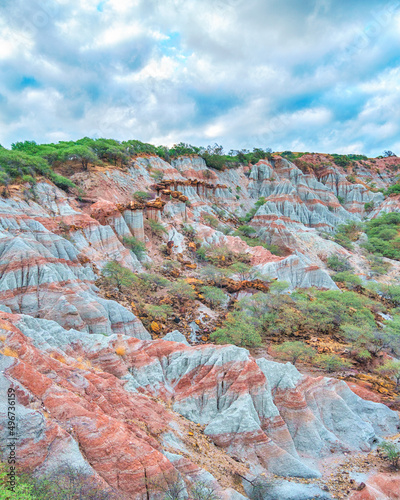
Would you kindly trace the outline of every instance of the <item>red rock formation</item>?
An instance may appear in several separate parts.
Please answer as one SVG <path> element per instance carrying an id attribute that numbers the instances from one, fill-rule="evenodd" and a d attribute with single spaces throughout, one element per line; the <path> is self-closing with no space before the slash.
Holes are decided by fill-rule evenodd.
<path id="1" fill-rule="evenodd" d="M 349 496 L 349 500 L 396 500 L 400 499 L 400 473 L 384 474 L 383 473 L 374 476 L 367 481 L 364 487 L 359 491 L 354 492 Z"/>

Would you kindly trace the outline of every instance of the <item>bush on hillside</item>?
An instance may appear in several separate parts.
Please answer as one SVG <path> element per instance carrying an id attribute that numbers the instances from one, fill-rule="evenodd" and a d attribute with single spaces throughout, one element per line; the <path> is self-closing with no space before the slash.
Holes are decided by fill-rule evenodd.
<path id="1" fill-rule="evenodd" d="M 349 271 L 353 268 L 352 267 L 347 260 L 336 255 L 333 255 L 327 259 L 327 266 L 334 271 L 338 272 Z"/>
<path id="2" fill-rule="evenodd" d="M 297 361 L 309 361 L 314 358 L 316 353 L 314 349 L 303 342 L 299 341 L 287 341 L 274 348 L 274 351 L 278 358 L 288 361 L 295 365 Z"/>
<path id="3" fill-rule="evenodd" d="M 116 288 L 120 292 L 122 292 L 124 288 L 129 288 L 133 287 L 138 280 L 134 273 L 128 269 L 122 266 L 116 261 L 111 261 L 106 264 L 102 271 L 102 275 L 107 283 Z"/>
<path id="4" fill-rule="evenodd" d="M 368 252 L 396 260 L 400 260 L 400 213 L 388 213 L 366 222 L 366 233 L 368 237 L 368 241 L 364 246 Z"/>
<path id="5" fill-rule="evenodd" d="M 228 313 L 226 320 L 224 322 L 222 327 L 217 329 L 211 334 L 210 338 L 218 344 L 232 344 L 243 347 L 253 347 L 261 345 L 261 337 L 254 325 L 245 314 L 237 311 L 232 313 Z"/>
<path id="6" fill-rule="evenodd" d="M 146 254 L 146 247 L 145 243 L 133 236 L 129 237 L 125 237 L 123 240 L 124 245 L 128 247 L 136 256 L 139 261 L 143 260 L 145 258 Z"/>
<path id="7" fill-rule="evenodd" d="M 333 354 L 321 354 L 314 359 L 316 363 L 320 368 L 329 373 L 331 373 L 346 369 L 351 367 L 351 362 L 337 355 Z"/>
<path id="8" fill-rule="evenodd" d="M 219 288 L 212 286 L 203 286 L 200 290 L 205 300 L 208 302 L 213 306 L 218 306 L 226 302 L 227 298 L 228 298 L 226 294 Z"/>

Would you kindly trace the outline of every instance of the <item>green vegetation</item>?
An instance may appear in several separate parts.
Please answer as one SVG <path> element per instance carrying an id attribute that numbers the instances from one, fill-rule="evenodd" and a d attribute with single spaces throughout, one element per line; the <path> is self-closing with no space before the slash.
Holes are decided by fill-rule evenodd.
<path id="1" fill-rule="evenodd" d="M 227 155 L 224 151 L 221 145 L 216 144 L 213 146 L 209 146 L 206 148 L 200 148 L 199 152 L 200 156 L 204 159 L 208 167 L 218 170 L 222 170 L 225 168 L 233 168 L 238 166 L 241 164 L 247 164 L 249 163 L 254 164 L 263 159 L 271 159 L 272 155 L 271 149 L 268 148 L 264 150 L 260 148 L 254 148 L 252 152 L 245 150 L 231 150 Z"/>
<path id="2" fill-rule="evenodd" d="M 200 260 L 208 261 L 215 265 L 218 265 L 222 267 L 227 267 L 237 262 L 250 263 L 250 257 L 248 254 L 240 252 L 235 252 L 225 245 L 219 245 L 221 246 L 207 247 L 201 247 L 197 250 L 197 254 Z"/>
<path id="3" fill-rule="evenodd" d="M 254 216 L 260 207 L 265 204 L 266 200 L 265 197 L 260 197 L 256 203 L 255 204 L 254 208 L 249 211 L 244 217 L 240 217 L 239 219 L 241 222 L 245 222 L 248 223 Z"/>
<path id="4" fill-rule="evenodd" d="M 384 261 L 383 258 L 378 255 L 374 255 L 372 254 L 368 257 L 368 261 L 370 268 L 371 274 L 377 276 L 381 275 L 386 274 L 389 272 L 392 267 L 393 266 L 389 263 Z"/>
<path id="5" fill-rule="evenodd" d="M 236 230 L 243 235 L 248 237 L 255 234 L 256 232 L 255 228 L 251 227 L 253 226 L 246 225 L 242 225 Z"/>
<path id="6" fill-rule="evenodd" d="M 338 273 L 331 277 L 336 283 L 342 283 L 349 289 L 353 289 L 357 287 L 358 286 L 362 285 L 362 279 L 348 271 L 344 271 Z"/>
<path id="7" fill-rule="evenodd" d="M 28 175 L 32 178 L 39 176 L 43 176 L 54 182 L 60 188 L 68 191 L 71 188 L 76 187 L 74 183 L 65 177 L 57 174 L 51 169 L 49 163 L 43 158 L 37 155 L 30 155 L 22 151 L 14 150 L 10 150 L 0 147 L 0 182 L 7 188 L 10 183 L 18 178 L 22 179 L 23 176 Z"/>
<path id="8" fill-rule="evenodd" d="M 152 219 L 148 219 L 148 223 L 151 231 L 154 236 L 161 236 L 166 233 L 167 233 L 167 231 L 163 224 L 157 221 Z"/>
<path id="9" fill-rule="evenodd" d="M 24 473 L 17 474 L 15 480 L 16 484 L 12 493 L 8 488 L 7 467 L 5 464 L 0 464 L 0 500 L 70 500 L 74 499 L 97 500 L 117 500 L 116 492 L 110 488 L 105 488 L 92 476 L 88 475 L 86 471 L 68 466 L 61 467 L 57 470 L 39 479 L 34 477 L 30 474 Z"/>
<path id="10" fill-rule="evenodd" d="M 336 230 L 334 237 L 334 241 L 340 245 L 350 250 L 354 249 L 353 248 L 353 242 L 357 241 L 360 235 L 363 230 L 363 225 L 357 222 L 353 221 L 351 223 L 339 225 Z"/>
<path id="11" fill-rule="evenodd" d="M 371 201 L 364 204 L 364 210 L 368 213 L 372 211 L 373 209 L 374 211 L 375 205 L 373 201 Z"/>
<path id="12" fill-rule="evenodd" d="M 345 258 L 341 258 L 336 255 L 333 255 L 327 259 L 327 266 L 334 271 L 339 272 L 348 271 L 352 269 L 351 265 L 348 262 Z"/>
<path id="13" fill-rule="evenodd" d="M 203 218 L 207 224 L 215 229 L 218 227 L 219 223 L 218 219 L 212 215 L 208 214 L 204 214 L 206 215 L 203 215 Z"/>
<path id="14" fill-rule="evenodd" d="M 141 191 L 137 191 L 133 194 L 133 198 L 135 201 L 143 203 L 151 199 L 151 194 L 147 192 Z"/>
<path id="15" fill-rule="evenodd" d="M 209 302 L 212 306 L 218 306 L 224 303 L 227 299 L 228 298 L 226 294 L 219 288 L 211 286 L 203 286 L 200 290 L 205 300 Z"/>
<path id="16" fill-rule="evenodd" d="M 388 360 L 381 366 L 377 369 L 378 373 L 379 373 L 394 379 L 396 383 L 395 390 L 398 391 L 400 387 L 400 361 L 392 359 L 393 360 Z"/>
<path id="17" fill-rule="evenodd" d="M 252 226 L 246 225 L 241 225 L 233 234 L 240 237 L 244 241 L 251 247 L 260 246 L 270 251 L 272 254 L 280 256 L 282 253 L 281 249 L 276 245 L 266 243 L 256 236 L 256 230 Z"/>
<path id="18" fill-rule="evenodd" d="M 155 320 L 163 320 L 165 321 L 173 312 L 173 310 L 171 306 L 167 305 L 157 305 L 149 304 L 145 306 L 145 310 L 148 316 Z"/>
<path id="19" fill-rule="evenodd" d="M 333 154 L 330 156 L 332 156 L 334 163 L 338 166 L 342 167 L 346 170 L 349 165 L 350 165 L 352 161 L 347 155 L 343 155 Z"/>
<path id="20" fill-rule="evenodd" d="M 144 243 L 135 237 L 131 236 L 133 237 L 125 237 L 123 240 L 124 245 L 128 247 L 136 256 L 139 261 L 141 261 L 146 255 L 146 247 Z"/>
<path id="21" fill-rule="evenodd" d="M 391 466 L 396 469 L 398 469 L 399 465 L 400 457 L 400 447 L 395 443 L 388 441 L 383 441 L 385 442 L 381 443 L 379 447 L 383 454 L 385 459 L 390 462 Z"/>
<path id="22" fill-rule="evenodd" d="M 400 194 L 400 183 L 398 183 L 391 186 L 386 190 L 384 194 L 388 196 L 392 194 Z"/>
<path id="23" fill-rule="evenodd" d="M 180 279 L 174 282 L 169 286 L 169 290 L 170 294 L 176 297 L 181 301 L 193 300 L 196 298 L 196 294 L 191 285 L 182 279 Z"/>
<path id="24" fill-rule="evenodd" d="M 400 315 L 393 315 L 393 321 L 387 321 L 383 326 L 376 318 L 376 313 L 383 310 L 383 305 L 363 295 L 350 291 L 341 292 L 337 291 L 320 291 L 313 289 L 305 291 L 297 291 L 289 295 L 275 292 L 271 283 L 270 294 L 259 293 L 236 302 L 235 309 L 245 315 L 262 337 L 273 337 L 280 336 L 288 338 L 300 335 L 304 337 L 327 335 L 338 337 L 351 344 L 359 359 L 365 360 L 385 349 L 396 353 L 400 352 Z M 392 290 L 392 294 L 400 300 L 400 291 Z"/>
<path id="25" fill-rule="evenodd" d="M 368 237 L 368 242 L 363 246 L 371 253 L 386 257 L 391 259 L 400 260 L 400 213 L 388 213 L 366 222 L 366 233 Z"/>
<path id="26" fill-rule="evenodd" d="M 212 340 L 219 344 L 232 344 L 244 347 L 254 347 L 261 344 L 261 337 L 259 333 L 252 322 L 249 322 L 248 317 L 240 312 L 236 311 L 232 313 L 228 313 L 227 317 L 222 327 L 215 330 L 210 336 Z"/>
<path id="27" fill-rule="evenodd" d="M 303 342 L 299 341 L 287 341 L 274 348 L 274 350 L 278 357 L 284 360 L 289 361 L 294 365 L 295 365 L 297 361 L 310 361 L 315 355 L 315 350 Z"/>
<path id="28" fill-rule="evenodd" d="M 116 261 L 109 261 L 105 266 L 102 271 L 102 276 L 105 278 L 106 282 L 112 286 L 116 287 L 119 292 L 122 292 L 124 287 L 128 288 L 133 286 L 137 282 L 137 278 L 133 272 L 126 268 L 122 266 Z"/>
<path id="29" fill-rule="evenodd" d="M 337 355 L 333 354 L 322 354 L 317 357 L 315 361 L 318 366 L 325 371 L 331 373 L 351 367 L 351 362 Z"/>

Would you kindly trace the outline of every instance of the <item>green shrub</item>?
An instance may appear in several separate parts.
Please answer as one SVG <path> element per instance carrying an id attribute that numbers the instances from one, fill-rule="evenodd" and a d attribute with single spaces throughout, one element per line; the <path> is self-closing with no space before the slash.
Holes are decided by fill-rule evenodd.
<path id="1" fill-rule="evenodd" d="M 220 246 L 206 247 L 204 251 L 205 259 L 216 265 L 218 264 L 223 267 L 227 267 L 234 263 L 241 262 L 246 263 L 250 262 L 250 257 L 247 253 L 236 252 L 232 251 L 228 246 L 224 245 L 218 245 Z M 197 252 L 198 256 L 199 255 L 200 248 Z"/>
<path id="2" fill-rule="evenodd" d="M 314 358 L 315 354 L 316 354 L 314 349 L 303 342 L 299 341 L 288 341 L 274 348 L 275 354 L 280 358 L 289 361 L 294 365 L 295 365 L 297 361 L 309 361 Z"/>
<path id="3" fill-rule="evenodd" d="M 203 217 L 204 221 L 210 226 L 216 229 L 218 227 L 219 223 L 218 219 L 213 216 L 209 214 L 205 214 Z"/>
<path id="4" fill-rule="evenodd" d="M 22 182 L 26 183 L 30 183 L 30 184 L 34 185 L 36 184 L 36 180 L 33 176 L 29 175 L 23 175 L 22 178 Z"/>
<path id="5" fill-rule="evenodd" d="M 400 260 L 400 238 L 399 234 L 400 228 L 400 213 L 388 213 L 366 222 L 366 233 L 368 237 L 368 241 L 364 246 L 370 253 L 377 254 L 391 259 Z"/>
<path id="6" fill-rule="evenodd" d="M 376 276 L 387 274 L 392 267 L 393 266 L 389 263 L 384 261 L 380 256 L 376 255 L 371 255 L 368 259 L 368 261 L 372 275 L 378 275 Z"/>
<path id="7" fill-rule="evenodd" d="M 184 224 L 182 227 L 181 232 L 183 235 L 189 238 L 193 238 L 196 236 L 196 232 L 192 225 L 186 224 Z"/>
<path id="8" fill-rule="evenodd" d="M 375 206 L 373 201 L 371 201 L 364 204 L 364 210 L 368 213 L 372 211 L 373 209 L 374 211 Z"/>
<path id="9" fill-rule="evenodd" d="M 246 225 L 242 225 L 236 230 L 241 233 L 242 233 L 246 236 L 250 236 L 255 234 L 256 232 L 255 228 L 251 227 L 253 226 Z"/>
<path id="10" fill-rule="evenodd" d="M 196 294 L 191 285 L 184 280 L 180 279 L 172 283 L 169 287 L 170 294 L 177 297 L 180 301 L 192 300 L 196 299 Z"/>
<path id="11" fill-rule="evenodd" d="M 386 190 L 385 194 L 388 196 L 392 194 L 400 194 L 400 183 L 398 183 L 391 186 Z"/>
<path id="12" fill-rule="evenodd" d="M 399 360 L 391 359 L 392 360 L 387 360 L 384 364 L 377 369 L 377 372 L 395 380 L 396 384 L 395 390 L 398 391 L 400 386 L 400 362 Z"/>
<path id="13" fill-rule="evenodd" d="M 327 259 L 327 266 L 331 269 L 337 272 L 349 271 L 353 268 L 345 258 L 341 258 L 336 255 L 333 255 Z"/>
<path id="14" fill-rule="evenodd" d="M 400 447 L 396 444 L 392 442 L 388 441 L 383 441 L 385 442 L 381 443 L 379 447 L 383 454 L 386 460 L 389 461 L 393 468 L 398 469 L 399 465 L 400 457 Z"/>
<path id="15" fill-rule="evenodd" d="M 67 192 L 72 188 L 76 188 L 76 185 L 69 179 L 61 175 L 51 172 L 49 176 L 49 177 L 54 184 L 61 189 L 62 189 Z"/>
<path id="16" fill-rule="evenodd" d="M 141 261 L 146 255 L 146 248 L 145 243 L 136 238 L 137 237 L 131 236 L 133 237 L 125 237 L 123 240 L 124 245 L 128 247 L 136 256 L 139 261 Z"/>
<path id="17" fill-rule="evenodd" d="M 219 344 L 232 344 L 244 347 L 253 347 L 261 345 L 261 338 L 259 333 L 253 324 L 251 323 L 246 315 L 240 312 L 234 312 L 228 314 L 226 319 L 222 327 L 217 329 L 211 334 L 210 338 Z"/>
<path id="18" fill-rule="evenodd" d="M 335 372 L 341 370 L 351 367 L 351 362 L 337 355 L 331 354 L 321 354 L 315 358 L 316 363 L 320 368 L 329 373 Z"/>
<path id="19" fill-rule="evenodd" d="M 129 288 L 133 287 L 138 280 L 134 273 L 128 269 L 122 266 L 116 261 L 111 261 L 106 264 L 102 271 L 102 275 L 107 283 L 117 288 L 120 293 L 124 288 Z"/>
<path id="20" fill-rule="evenodd" d="M 146 283 L 146 285 L 148 285 L 153 288 L 162 287 L 166 287 L 170 285 L 170 281 L 168 280 L 164 277 L 157 273 L 141 273 L 137 275 L 139 279 Z"/>
<path id="21" fill-rule="evenodd" d="M 201 287 L 201 293 L 204 297 L 206 301 L 210 302 L 212 306 L 218 306 L 222 304 L 226 301 L 227 297 L 227 295 L 219 288 L 211 286 L 205 286 Z"/>
<path id="22" fill-rule="evenodd" d="M 365 325 L 373 329 L 378 329 L 375 319 L 374 312 L 379 311 L 381 307 L 379 303 L 351 291 L 342 292 L 333 290 L 328 291 L 308 290 L 307 293 L 300 291 L 293 292 L 291 295 L 276 293 L 271 289 L 271 293 L 265 294 L 260 292 L 249 298 L 240 300 L 236 305 L 237 310 L 244 312 L 255 320 L 262 331 L 269 335 L 275 336 L 279 335 L 290 336 L 300 331 L 309 335 L 334 334 L 341 335 L 340 327 L 345 323 L 353 325 Z"/>
<path id="23" fill-rule="evenodd" d="M 167 305 L 154 305 L 150 304 L 145 306 L 145 310 L 148 315 L 155 320 L 163 320 L 163 321 L 167 320 L 168 316 L 172 315 L 173 313 L 173 309 L 171 306 Z"/>
<path id="24" fill-rule="evenodd" d="M 136 191 L 133 195 L 133 199 L 138 202 L 142 202 L 143 203 L 151 199 L 152 195 L 150 193 L 142 191 Z"/>
<path id="25" fill-rule="evenodd" d="M 343 271 L 338 273 L 331 277 L 336 283 L 344 283 L 347 288 L 352 289 L 362 285 L 362 281 L 361 278 L 347 271 Z"/>
<path id="26" fill-rule="evenodd" d="M 152 219 L 148 219 L 148 223 L 151 231 L 154 236 L 158 236 L 159 238 L 163 234 L 167 233 L 167 231 L 163 224 L 157 221 Z"/>

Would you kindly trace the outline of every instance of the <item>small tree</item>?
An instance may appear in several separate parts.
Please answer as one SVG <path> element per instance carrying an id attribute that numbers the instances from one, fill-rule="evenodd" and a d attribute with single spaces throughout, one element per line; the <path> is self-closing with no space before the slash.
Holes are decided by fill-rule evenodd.
<path id="1" fill-rule="evenodd" d="M 336 355 L 330 354 L 320 354 L 316 359 L 317 365 L 321 368 L 329 373 L 331 373 L 350 367 L 351 363 L 347 360 Z"/>
<path id="2" fill-rule="evenodd" d="M 219 496 L 218 497 L 212 484 L 202 481 L 198 481 L 190 488 L 190 496 L 192 500 L 218 500 Z"/>
<path id="3" fill-rule="evenodd" d="M 147 192 L 142 191 L 138 191 L 133 194 L 133 199 L 138 202 L 142 202 L 142 203 L 151 199 L 151 194 Z"/>
<path id="4" fill-rule="evenodd" d="M 146 255 L 146 248 L 145 243 L 133 236 L 129 237 L 125 237 L 122 242 L 134 253 L 139 261 L 141 261 Z"/>
<path id="5" fill-rule="evenodd" d="M 82 145 L 75 145 L 63 151 L 62 160 L 76 160 L 80 161 L 84 170 L 87 170 L 89 162 L 94 163 L 98 158 L 96 154 L 89 147 Z"/>
<path id="6" fill-rule="evenodd" d="M 250 317 L 240 312 L 234 312 L 228 314 L 226 319 L 222 327 L 215 330 L 211 335 L 211 339 L 216 341 L 219 344 L 232 344 L 245 347 L 253 347 L 261 345 L 261 338 L 256 327 L 252 322 Z"/>
<path id="7" fill-rule="evenodd" d="M 398 391 L 400 387 L 400 361 L 392 359 L 393 360 L 387 360 L 383 365 L 378 368 L 377 367 L 377 372 L 390 378 L 392 378 L 396 381 L 395 391 Z"/>
<path id="8" fill-rule="evenodd" d="M 173 313 L 173 309 L 171 306 L 163 304 L 164 305 L 152 305 L 150 304 L 145 306 L 145 309 L 148 315 L 152 318 L 156 320 L 158 319 L 165 320 Z"/>
<path id="9" fill-rule="evenodd" d="M 170 293 L 178 298 L 180 301 L 193 300 L 196 298 L 196 294 L 191 285 L 184 280 L 180 279 L 170 285 L 169 288 Z"/>
<path id="10" fill-rule="evenodd" d="M 243 225 L 238 228 L 238 231 L 242 233 L 246 236 L 250 236 L 256 233 L 256 230 L 251 226 L 247 225 Z"/>
<path id="11" fill-rule="evenodd" d="M 400 455 L 400 450 L 399 446 L 392 442 L 388 441 L 384 441 L 380 446 L 380 448 L 384 455 L 386 460 L 388 460 L 391 464 L 393 468 L 398 469 L 399 465 Z"/>
<path id="12" fill-rule="evenodd" d="M 201 292 L 204 297 L 207 301 L 211 303 L 211 305 L 216 306 L 223 304 L 226 301 L 227 297 L 225 293 L 219 288 L 211 286 L 204 286 L 201 288 Z"/>
<path id="13" fill-rule="evenodd" d="M 343 271 L 338 273 L 333 276 L 332 277 L 333 281 L 340 283 L 342 283 L 349 289 L 353 289 L 357 287 L 358 286 L 362 285 L 362 281 L 360 277 L 353 274 L 347 271 Z"/>
<path id="14" fill-rule="evenodd" d="M 217 228 L 219 224 L 219 222 L 217 218 L 209 214 L 205 214 L 203 217 L 206 223 L 212 227 L 215 228 Z"/>
<path id="15" fill-rule="evenodd" d="M 185 484 L 183 480 L 179 474 L 176 473 L 169 477 L 168 477 L 166 481 L 151 481 L 150 479 L 150 484 L 148 486 L 148 490 L 150 491 L 162 493 L 162 500 L 182 500 L 188 497 L 186 495 L 187 492 Z"/>
<path id="16" fill-rule="evenodd" d="M 315 355 L 315 350 L 310 346 L 300 341 L 288 341 L 274 348 L 274 350 L 278 357 L 290 361 L 294 366 L 298 360 L 304 361 L 310 361 Z"/>
<path id="17" fill-rule="evenodd" d="M 138 281 L 134 273 L 128 269 L 122 266 L 116 261 L 111 261 L 106 264 L 102 272 L 102 274 L 106 281 L 111 285 L 117 288 L 120 293 L 124 287 L 130 288 Z"/>
<path id="18" fill-rule="evenodd" d="M 348 263 L 346 259 L 338 257 L 337 255 L 333 255 L 327 259 L 327 266 L 331 269 L 339 273 L 341 272 L 348 271 L 352 269 L 351 265 Z"/>
<path id="19" fill-rule="evenodd" d="M 110 488 L 105 489 L 99 482 L 94 475 L 90 475 L 83 469 L 77 468 L 67 465 L 65 465 L 41 479 L 37 479 L 31 478 L 30 481 L 33 485 L 34 497 L 41 500 L 73 500 L 77 499 L 94 500 L 115 500 L 120 497 L 116 497 L 116 492 Z"/>
<path id="20" fill-rule="evenodd" d="M 154 236 L 161 236 L 162 234 L 167 233 L 167 231 L 163 225 L 159 222 L 155 220 L 151 219 L 149 219 L 148 222 L 151 231 Z"/>
<path id="21" fill-rule="evenodd" d="M 247 264 L 243 262 L 238 262 L 229 266 L 229 271 L 233 274 L 237 274 L 240 280 L 243 281 L 250 280 L 254 278 L 255 276 L 259 274 L 258 272 L 253 270 L 251 265 Z"/>

